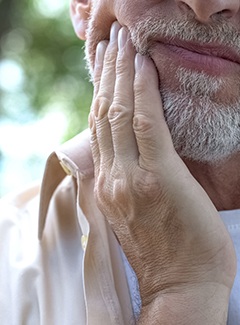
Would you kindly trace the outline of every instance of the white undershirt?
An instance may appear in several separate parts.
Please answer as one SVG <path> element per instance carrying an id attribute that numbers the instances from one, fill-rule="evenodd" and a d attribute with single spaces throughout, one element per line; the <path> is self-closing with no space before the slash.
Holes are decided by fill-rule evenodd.
<path id="1" fill-rule="evenodd" d="M 240 324 L 240 210 L 232 210 L 230 211 L 226 211 L 220 212 L 221 217 L 223 221 L 229 232 L 234 244 L 236 252 L 237 258 L 237 273 L 232 291 L 230 301 L 229 308 L 228 325 L 236 325 Z"/>

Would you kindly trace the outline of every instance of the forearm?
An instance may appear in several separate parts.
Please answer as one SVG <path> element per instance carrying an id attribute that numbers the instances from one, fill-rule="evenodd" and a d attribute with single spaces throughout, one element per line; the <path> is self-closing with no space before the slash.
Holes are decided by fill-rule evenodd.
<path id="1" fill-rule="evenodd" d="M 207 283 L 204 287 L 193 287 L 182 292 L 171 292 L 166 295 L 164 294 L 157 296 L 151 303 L 146 306 L 143 306 L 138 324 L 139 325 L 177 325 L 175 324 L 182 325 L 226 325 L 227 321 L 228 307 L 230 292 L 229 288 L 215 284 L 211 284 Z"/>

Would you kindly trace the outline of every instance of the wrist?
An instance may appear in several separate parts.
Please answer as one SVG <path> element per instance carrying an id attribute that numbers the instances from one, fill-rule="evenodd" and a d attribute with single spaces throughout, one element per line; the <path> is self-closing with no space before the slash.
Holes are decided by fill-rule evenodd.
<path id="1" fill-rule="evenodd" d="M 228 308 L 230 293 L 231 290 L 226 286 L 215 283 L 204 283 L 206 284 L 193 285 L 189 287 L 181 289 L 177 288 L 176 290 L 172 289 L 166 293 L 160 293 L 147 305 L 143 305 L 138 325 L 149 325 L 147 324 L 155 325 L 159 324 L 164 325 L 193 325 L 191 324 L 200 325 L 217 325 L 215 324 L 226 325 L 227 321 Z"/>

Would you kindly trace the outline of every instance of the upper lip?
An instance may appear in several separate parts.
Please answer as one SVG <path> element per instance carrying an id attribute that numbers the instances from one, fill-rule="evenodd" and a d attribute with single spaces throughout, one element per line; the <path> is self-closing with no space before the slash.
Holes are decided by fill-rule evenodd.
<path id="1" fill-rule="evenodd" d="M 234 62 L 240 64 L 240 56 L 238 52 L 238 51 L 233 48 L 226 45 L 222 45 L 214 43 L 206 43 L 202 44 L 186 41 L 174 39 L 166 40 L 168 39 L 157 39 L 158 42 L 168 45 L 170 45 L 185 49 L 190 51 L 204 55 L 217 57 L 223 59 Z"/>

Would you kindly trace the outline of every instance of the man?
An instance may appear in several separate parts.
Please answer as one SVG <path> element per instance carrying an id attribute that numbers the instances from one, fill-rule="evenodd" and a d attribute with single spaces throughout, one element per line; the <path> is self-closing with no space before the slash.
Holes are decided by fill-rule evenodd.
<path id="1" fill-rule="evenodd" d="M 71 7 L 73 25 L 78 36 L 87 40 L 86 52 L 94 84 L 94 95 L 89 120 L 91 140 L 87 131 L 67 143 L 49 158 L 41 190 L 39 226 L 36 226 L 36 204 L 38 189 L 26 191 L 13 198 L 6 198 L 1 205 L 4 209 L 1 225 L 0 324 L 133 324 L 224 324 L 235 325 L 240 324 L 240 307 L 239 298 L 240 282 L 237 264 L 240 258 L 239 166 L 240 162 L 239 102 L 240 50 L 239 44 L 240 0 L 152 0 L 72 0 Z M 73 176 L 66 178 L 63 169 Z M 38 227 L 40 242 L 35 238 Z"/>

